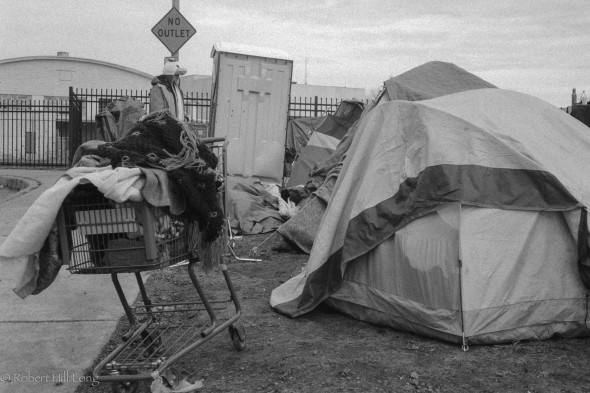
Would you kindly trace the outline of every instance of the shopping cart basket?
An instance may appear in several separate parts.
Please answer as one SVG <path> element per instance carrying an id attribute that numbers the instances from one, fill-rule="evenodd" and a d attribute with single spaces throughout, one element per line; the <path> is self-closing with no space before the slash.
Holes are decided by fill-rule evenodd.
<path id="1" fill-rule="evenodd" d="M 71 272 L 77 274 L 110 274 L 115 288 L 129 323 L 129 328 L 116 348 L 102 359 L 93 371 L 93 377 L 99 382 L 112 382 L 114 392 L 128 392 L 136 390 L 140 381 L 152 381 L 154 372 L 161 376 L 167 375 L 170 380 L 171 365 L 227 328 L 234 346 L 238 351 L 245 348 L 245 329 L 238 321 L 241 314 L 241 307 L 230 278 L 224 260 L 220 267 L 229 297 L 225 300 L 210 300 L 204 292 L 195 271 L 198 265 L 198 244 L 195 240 L 199 226 L 182 215 L 173 215 L 167 207 L 155 207 L 143 202 L 116 203 L 106 198 L 91 185 L 80 185 L 63 202 L 58 217 L 58 223 L 63 261 Z M 164 268 L 173 265 L 188 265 L 188 274 L 196 292 L 195 300 L 152 303 L 148 295 L 140 272 Z M 120 273 L 131 273 L 135 275 L 141 298 L 134 306 L 129 304 L 118 278 Z M 206 143 L 219 159 L 218 170 L 225 180 L 226 170 L 226 138 L 205 138 L 201 141 Z M 236 312 L 224 319 L 218 318 L 219 311 L 227 309 L 231 302 Z M 219 192 L 225 210 L 225 183 Z"/>

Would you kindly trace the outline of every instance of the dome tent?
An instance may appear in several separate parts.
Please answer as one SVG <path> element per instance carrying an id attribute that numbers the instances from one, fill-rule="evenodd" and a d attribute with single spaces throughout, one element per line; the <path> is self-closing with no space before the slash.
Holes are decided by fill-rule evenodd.
<path id="1" fill-rule="evenodd" d="M 270 302 L 274 310 L 292 317 L 304 314 L 324 302 L 355 318 L 454 342 L 493 343 L 527 339 L 544 339 L 556 334 L 571 336 L 586 334 L 586 288 L 590 288 L 586 208 L 590 202 L 590 184 L 584 171 L 590 151 L 590 141 L 585 126 L 553 106 L 527 95 L 495 88 L 484 88 L 459 92 L 423 101 L 388 101 L 376 106 L 359 120 L 357 135 L 347 153 L 304 271 L 272 291 Z"/>
<path id="2" fill-rule="evenodd" d="M 424 100 L 468 90 L 487 88 L 495 88 L 495 86 L 487 82 L 452 63 L 437 61 L 431 61 L 407 71 L 384 82 L 383 88 L 377 98 L 364 110 L 363 114 L 368 113 L 375 105 L 395 99 L 403 99 L 409 101 Z M 311 195 L 297 214 L 278 228 L 277 232 L 303 251 L 309 254 L 313 244 L 321 218 L 324 213 L 341 166 L 341 162 L 347 151 L 357 129 L 355 123 L 341 139 L 335 150 L 323 161 L 318 163 L 309 174 L 307 181 L 303 181 L 307 190 Z"/>

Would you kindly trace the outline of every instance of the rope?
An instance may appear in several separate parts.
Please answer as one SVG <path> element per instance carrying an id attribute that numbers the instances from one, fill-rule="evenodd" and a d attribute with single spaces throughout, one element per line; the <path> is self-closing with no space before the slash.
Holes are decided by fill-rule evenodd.
<path id="1" fill-rule="evenodd" d="M 268 240 L 274 236 L 277 232 L 273 232 L 273 233 L 264 239 L 261 243 L 256 246 L 252 248 L 252 251 L 256 257 L 258 257 L 260 256 L 259 247 L 260 247 Z"/>
<path id="2" fill-rule="evenodd" d="M 180 141 L 183 147 L 181 151 L 177 154 L 172 154 L 164 149 L 161 149 L 170 157 L 160 160 L 160 164 L 164 167 L 166 171 L 169 171 L 181 168 L 194 168 L 201 172 L 207 167 L 206 163 L 199 157 L 198 146 L 200 141 L 195 132 L 192 132 L 185 123 L 181 123 L 182 129 L 180 136 Z"/>

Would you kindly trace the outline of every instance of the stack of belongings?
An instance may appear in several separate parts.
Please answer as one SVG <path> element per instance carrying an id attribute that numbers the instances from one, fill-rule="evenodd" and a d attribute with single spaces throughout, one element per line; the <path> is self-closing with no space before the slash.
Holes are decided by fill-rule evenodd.
<path id="1" fill-rule="evenodd" d="M 167 206 L 172 215 L 181 215 L 187 224 L 190 250 L 198 255 L 204 269 L 209 270 L 221 262 L 226 243 L 225 222 L 222 201 L 219 197 L 219 190 L 226 180 L 216 170 L 218 159 L 208 146 L 201 141 L 187 123 L 176 120 L 168 110 L 150 113 L 129 129 L 121 139 L 109 142 L 91 140 L 81 145 L 73 158 L 73 164 L 55 184 L 41 194 L 17 224 L 0 248 L 0 262 L 23 263 L 27 265 L 14 291 L 21 298 L 41 293 L 55 280 L 62 265 L 59 249 L 57 222 L 58 212 L 66 198 L 80 185 L 93 185 L 100 194 L 114 203 L 145 202 L 154 207 Z"/>
<path id="2" fill-rule="evenodd" d="M 217 192 L 223 181 L 216 170 L 218 159 L 206 145 L 200 142 L 193 130 L 186 123 L 176 120 L 168 110 L 151 113 L 135 125 L 124 139 L 99 145 L 96 152 L 98 156 L 109 159 L 111 167 L 144 167 L 164 170 L 172 183 L 184 198 L 186 208 L 185 213 L 190 221 L 197 222 L 202 234 L 202 250 L 208 257 L 203 256 L 203 262 L 220 260 L 222 241 L 217 241 L 224 232 L 224 214 Z"/>
<path id="3" fill-rule="evenodd" d="M 97 139 L 106 142 L 112 142 L 121 139 L 126 136 L 128 132 L 145 114 L 144 104 L 140 101 L 134 99 L 130 97 L 119 97 L 108 104 L 100 113 L 95 116 L 96 124 L 96 129 Z"/>

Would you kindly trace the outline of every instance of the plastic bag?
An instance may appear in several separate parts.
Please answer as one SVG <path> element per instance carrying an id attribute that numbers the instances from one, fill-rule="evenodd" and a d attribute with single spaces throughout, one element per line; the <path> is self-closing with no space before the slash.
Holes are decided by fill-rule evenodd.
<path id="1" fill-rule="evenodd" d="M 150 387 L 152 393 L 186 393 L 193 392 L 204 387 L 202 379 L 193 383 L 188 382 L 186 378 L 185 378 L 178 382 L 171 388 L 166 385 L 161 376 L 160 377 L 156 371 L 151 375 L 154 379 Z"/>
<path id="2" fill-rule="evenodd" d="M 279 214 L 283 217 L 287 219 L 288 219 L 294 216 L 300 209 L 300 207 L 298 206 L 288 198 L 286 202 L 283 198 L 279 198 Z"/>

